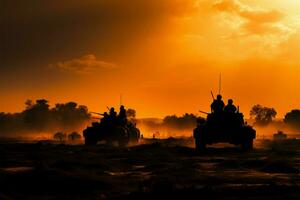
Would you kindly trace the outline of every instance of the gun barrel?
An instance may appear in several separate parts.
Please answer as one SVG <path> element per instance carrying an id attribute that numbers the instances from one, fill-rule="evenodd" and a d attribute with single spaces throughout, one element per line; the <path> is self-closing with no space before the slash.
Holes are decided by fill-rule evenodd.
<path id="1" fill-rule="evenodd" d="M 96 117 L 92 117 L 93 120 L 101 120 L 101 118 Z"/>
<path id="2" fill-rule="evenodd" d="M 209 113 L 208 112 L 200 111 L 198 112 L 208 115 Z"/>
<path id="3" fill-rule="evenodd" d="M 213 92 L 211 90 L 211 94 L 214 101 L 215 99 Z"/>
<path id="4" fill-rule="evenodd" d="M 99 115 L 103 116 L 105 114 L 94 112 L 90 112 L 90 113 Z"/>

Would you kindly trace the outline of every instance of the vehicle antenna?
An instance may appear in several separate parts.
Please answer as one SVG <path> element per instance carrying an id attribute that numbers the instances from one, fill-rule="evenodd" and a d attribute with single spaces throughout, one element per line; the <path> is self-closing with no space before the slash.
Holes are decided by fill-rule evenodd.
<path id="1" fill-rule="evenodd" d="M 122 106 L 122 94 L 120 94 L 120 106 Z"/>
<path id="2" fill-rule="evenodd" d="M 219 81 L 219 94 L 221 94 L 221 80 L 222 82 L 221 78 L 221 74 L 220 72 Z"/>

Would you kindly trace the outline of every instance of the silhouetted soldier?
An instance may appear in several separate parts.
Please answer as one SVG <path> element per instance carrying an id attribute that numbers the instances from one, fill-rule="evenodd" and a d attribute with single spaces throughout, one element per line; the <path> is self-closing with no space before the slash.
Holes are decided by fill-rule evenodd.
<path id="1" fill-rule="evenodd" d="M 118 117 L 121 124 L 126 124 L 127 119 L 126 110 L 124 106 L 122 104 L 120 107 L 120 111 Z"/>
<path id="2" fill-rule="evenodd" d="M 103 118 L 101 119 L 101 123 L 105 125 L 107 124 L 109 120 L 109 116 L 107 112 L 104 112 L 103 114 Z"/>
<path id="3" fill-rule="evenodd" d="M 217 96 L 217 100 L 216 98 L 211 105 L 211 109 L 213 113 L 219 113 L 223 112 L 223 110 L 225 105 L 222 99 L 222 97 L 220 94 Z"/>
<path id="4" fill-rule="evenodd" d="M 225 107 L 224 110 L 224 112 L 231 113 L 235 113 L 237 110 L 236 106 L 233 105 L 233 101 L 234 100 L 230 99 L 229 98 L 228 103 Z"/>
<path id="5" fill-rule="evenodd" d="M 111 123 L 115 123 L 117 118 L 117 112 L 116 114 L 115 110 L 113 106 L 112 108 L 110 108 L 109 114 L 109 118 L 111 121 Z"/>
<path id="6" fill-rule="evenodd" d="M 120 107 L 119 117 L 125 119 L 127 118 L 126 111 L 125 107 L 122 105 Z"/>

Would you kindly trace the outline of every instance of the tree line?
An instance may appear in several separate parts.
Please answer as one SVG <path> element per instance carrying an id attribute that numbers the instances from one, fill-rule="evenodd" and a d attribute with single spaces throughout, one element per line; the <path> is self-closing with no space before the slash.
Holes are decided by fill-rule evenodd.
<path id="1" fill-rule="evenodd" d="M 250 112 L 250 116 L 255 119 L 255 125 L 261 126 L 265 126 L 268 125 L 273 122 L 273 121 L 277 114 L 275 108 L 266 107 L 258 104 L 253 106 Z M 284 115 L 283 122 L 292 128 L 300 130 L 300 110 L 298 109 L 294 109 Z"/>
<path id="2" fill-rule="evenodd" d="M 71 132 L 79 130 L 85 127 L 92 118 L 88 110 L 87 106 L 79 105 L 75 102 L 59 103 L 52 107 L 49 104 L 48 100 L 44 99 L 39 99 L 35 101 L 29 100 L 25 101 L 25 107 L 23 111 L 18 113 L 0 113 L 0 136 L 10 136 L 15 133 L 19 135 L 25 132 Z M 178 130 L 193 129 L 196 125 L 199 116 L 187 113 L 181 116 L 171 115 L 164 117 L 162 121 L 158 122 L 151 120 L 143 120 L 135 119 L 135 121 L 138 125 L 142 124 L 154 130 L 163 127 L 170 127 Z M 250 111 L 250 115 L 255 121 L 254 125 L 259 126 L 265 126 L 273 122 L 277 114 L 275 108 L 267 107 L 258 104 L 253 106 Z M 300 109 L 295 109 L 285 114 L 283 122 L 294 129 L 300 129 Z M 128 109 L 127 113 L 128 117 L 135 118 L 137 112 L 133 109 Z"/>
<path id="3" fill-rule="evenodd" d="M 0 113 L 0 136 L 9 136 L 9 134 L 18 134 L 26 132 L 51 132 L 59 130 L 64 131 L 73 131 L 77 130 L 83 126 L 83 124 L 90 120 L 91 117 L 86 106 L 82 105 L 78 105 L 76 102 L 60 103 L 56 104 L 55 106 L 51 108 L 47 99 L 39 99 L 35 101 L 29 100 L 25 101 L 25 108 L 22 112 L 16 113 Z"/>

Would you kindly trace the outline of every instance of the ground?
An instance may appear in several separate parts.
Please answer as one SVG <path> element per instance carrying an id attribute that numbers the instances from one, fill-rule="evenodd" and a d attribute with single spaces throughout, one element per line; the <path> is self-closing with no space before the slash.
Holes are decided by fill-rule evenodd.
<path id="1" fill-rule="evenodd" d="M 200 153 L 195 152 L 192 143 L 192 139 L 169 139 L 167 140 L 146 140 L 140 145 L 121 149 L 102 146 L 88 147 L 81 145 L 72 145 L 54 144 L 45 142 L 31 143 L 1 142 L 0 147 L 0 199 L 154 199 L 160 197 L 171 199 L 200 199 L 204 197 L 211 199 L 300 199 L 300 142 L 296 140 L 281 142 L 266 141 L 262 143 L 256 143 L 256 149 L 249 152 L 242 152 L 238 147 L 209 147 L 206 152 Z"/>

